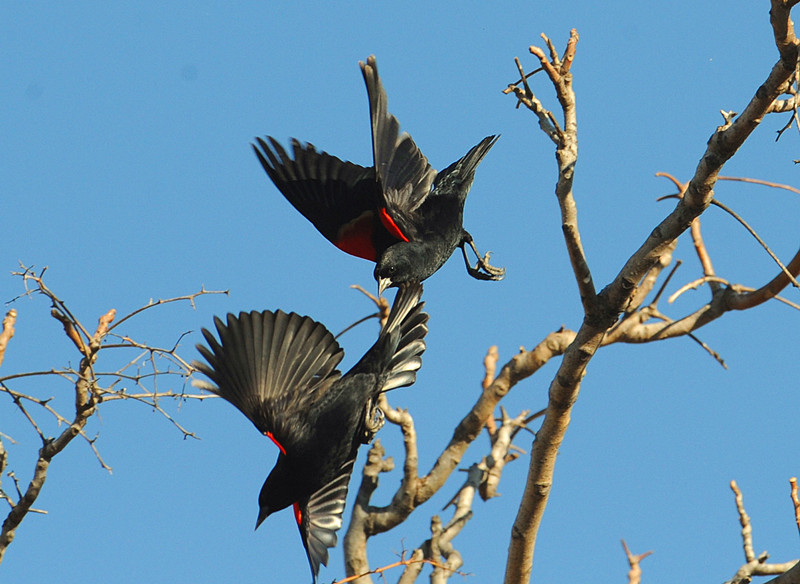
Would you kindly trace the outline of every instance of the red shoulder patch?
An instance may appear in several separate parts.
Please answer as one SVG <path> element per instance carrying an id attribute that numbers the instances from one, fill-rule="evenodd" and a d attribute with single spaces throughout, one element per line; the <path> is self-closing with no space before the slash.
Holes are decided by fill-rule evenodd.
<path id="1" fill-rule="evenodd" d="M 302 523 L 302 510 L 301 510 L 298 502 L 295 502 L 293 505 L 294 514 L 296 521 L 299 527 Z"/>
<path id="2" fill-rule="evenodd" d="M 409 240 L 402 232 L 395 222 L 389 215 L 385 207 L 380 209 L 379 214 L 380 219 L 385 228 L 395 237 L 403 241 L 408 242 Z"/>
<path id="3" fill-rule="evenodd" d="M 374 214 L 370 211 L 366 211 L 358 217 L 344 225 L 340 228 L 336 239 L 333 243 L 341 250 L 352 255 L 375 262 L 378 256 L 372 240 L 373 230 L 373 220 Z"/>
<path id="4" fill-rule="evenodd" d="M 278 441 L 271 432 L 267 431 L 265 434 L 279 449 L 284 455 L 286 454 L 286 450 L 285 449 Z"/>

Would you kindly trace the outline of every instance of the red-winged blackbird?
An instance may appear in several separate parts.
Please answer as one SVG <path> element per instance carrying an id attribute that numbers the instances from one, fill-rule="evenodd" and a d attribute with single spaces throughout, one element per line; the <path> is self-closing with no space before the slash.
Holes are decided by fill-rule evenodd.
<path id="1" fill-rule="evenodd" d="M 321 563 L 327 565 L 328 549 L 337 543 L 336 531 L 341 527 L 348 485 L 359 446 L 370 441 L 384 421 L 376 402 L 379 393 L 414 383 L 424 349 L 428 316 L 422 309 L 420 283 L 400 287 L 387 320 L 376 342 L 355 366 L 343 376 L 336 368 L 344 354 L 331 333 L 321 324 L 310 318 L 280 311 L 242 312 L 237 316 L 228 313 L 227 324 L 215 317 L 219 343 L 206 328 L 202 332 L 210 348 L 196 346 L 209 365 L 193 361 L 194 366 L 214 383 L 196 381 L 195 385 L 217 394 L 238 408 L 258 429 L 278 446 L 280 452 L 276 463 L 260 491 L 257 528 L 268 515 L 292 505 L 315 582 Z"/>
<path id="2" fill-rule="evenodd" d="M 399 122 L 387 110 L 387 97 L 379 77 L 374 56 L 370 56 L 366 63 L 360 62 L 368 93 L 371 118 L 374 166 L 366 168 L 316 150 L 313 145 L 292 140 L 293 159 L 275 139 L 268 136 L 267 141 L 257 138 L 253 148 L 268 176 L 294 207 L 308 219 L 329 240 L 344 252 L 376 262 L 374 273 L 381 292 L 387 287 L 410 281 L 422 281 L 437 271 L 459 246 L 462 250 L 469 274 L 478 279 L 500 280 L 506 270 L 489 265 L 489 253 L 482 257 L 477 250 L 472 237 L 462 226 L 465 199 L 473 181 L 476 168 L 497 140 L 496 136 L 487 136 L 463 157 L 437 174 L 407 132 L 399 135 Z M 470 244 L 478 259 L 475 267 L 470 266 L 465 244 Z"/>

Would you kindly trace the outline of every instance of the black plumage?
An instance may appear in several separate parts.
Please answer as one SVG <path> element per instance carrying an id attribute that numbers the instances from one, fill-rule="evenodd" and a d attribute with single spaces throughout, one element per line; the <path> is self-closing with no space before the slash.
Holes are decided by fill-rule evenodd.
<path id="1" fill-rule="evenodd" d="M 291 143 L 291 156 L 273 137 L 257 138 L 253 148 L 268 176 L 295 208 L 301 213 L 329 240 L 345 252 L 376 262 L 374 273 L 381 292 L 387 287 L 411 281 L 422 281 L 437 271 L 459 246 L 462 250 L 468 272 L 477 279 L 500 280 L 506 270 L 489 265 L 489 254 L 480 256 L 471 236 L 463 227 L 463 208 L 478 165 L 497 140 L 497 136 L 487 136 L 459 160 L 437 173 L 407 133 L 400 133 L 399 121 L 388 111 L 386 94 L 379 77 L 374 56 L 370 56 L 365 63 L 360 63 L 368 93 L 372 129 L 373 167 L 364 167 L 348 162 L 293 139 Z M 465 245 L 470 245 L 477 257 L 477 263 L 473 268 L 467 256 Z"/>
<path id="2" fill-rule="evenodd" d="M 336 532 L 341 526 L 348 485 L 359 446 L 370 441 L 382 420 L 375 404 L 380 393 L 414 383 L 424 349 L 428 315 L 422 311 L 422 285 L 415 284 L 400 287 L 387 320 L 375 343 L 355 366 L 343 376 L 337 368 L 344 354 L 331 333 L 321 324 L 307 317 L 281 311 L 243 312 L 238 315 L 228 314 L 226 322 L 214 318 L 219 341 L 206 328 L 202 331 L 209 348 L 198 344 L 198 349 L 208 364 L 194 361 L 193 365 L 213 382 L 196 381 L 195 385 L 213 392 L 227 400 L 249 418 L 260 432 L 274 441 L 280 450 L 277 461 L 261 489 L 256 527 L 271 513 L 293 506 L 315 583 L 320 564 L 327 564 L 328 550 L 336 544 Z"/>

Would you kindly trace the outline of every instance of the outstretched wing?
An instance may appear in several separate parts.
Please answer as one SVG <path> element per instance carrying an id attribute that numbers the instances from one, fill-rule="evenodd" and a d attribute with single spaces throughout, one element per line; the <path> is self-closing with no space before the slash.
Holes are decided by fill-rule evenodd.
<path id="1" fill-rule="evenodd" d="M 384 203 L 383 212 L 380 217 L 387 230 L 400 239 L 408 241 L 416 239 L 418 221 L 414 213 L 430 192 L 436 173 L 409 135 L 405 133 L 400 134 L 398 120 L 388 111 L 387 96 L 379 77 L 375 57 L 370 55 L 365 63 L 359 62 L 368 92 L 372 130 L 373 153 L 376 172 Z"/>
<path id="2" fill-rule="evenodd" d="M 253 311 L 227 315 L 227 324 L 215 316 L 215 323 L 220 342 L 205 328 L 202 332 L 210 348 L 198 344 L 197 348 L 208 364 L 195 361 L 191 364 L 209 378 L 213 383 L 196 380 L 193 385 L 213 392 L 230 402 L 252 421 L 261 432 L 274 440 L 282 451 L 291 450 L 305 413 L 313 402 L 321 398 L 330 386 L 341 375 L 336 367 L 343 357 L 343 352 L 331 333 L 321 324 L 309 318 L 281 311 Z"/>
<path id="3" fill-rule="evenodd" d="M 342 465 L 335 478 L 311 495 L 310 499 L 304 507 L 299 508 L 298 525 L 308 558 L 314 582 L 316 583 L 320 564 L 327 565 L 329 557 L 328 549 L 334 547 L 337 542 L 337 532 L 341 527 L 343 523 L 342 517 L 345 507 L 349 481 L 352 473 L 355 456 Z"/>
<path id="4" fill-rule="evenodd" d="M 293 206 L 315 226 L 322 235 L 342 250 L 355 256 L 374 261 L 377 256 L 373 240 L 373 233 L 376 217 L 382 199 L 373 168 L 367 168 L 342 160 L 323 151 L 317 151 L 312 144 L 302 144 L 295 139 L 291 140 L 293 157 L 273 138 L 268 136 L 265 140 L 257 138 L 253 148 L 262 166 L 271 180 Z"/>

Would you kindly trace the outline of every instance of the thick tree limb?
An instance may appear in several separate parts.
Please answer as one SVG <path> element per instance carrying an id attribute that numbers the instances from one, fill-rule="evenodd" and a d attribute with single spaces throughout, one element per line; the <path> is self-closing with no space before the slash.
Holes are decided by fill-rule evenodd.
<path id="1" fill-rule="evenodd" d="M 615 278 L 597 297 L 596 302 L 587 302 L 584 297 L 585 319 L 574 340 L 565 353 L 560 367 L 550 387 L 550 400 L 544 422 L 534 442 L 525 492 L 512 531 L 505 578 L 507 584 L 517 584 L 529 581 L 538 530 L 549 495 L 557 453 L 570 421 L 571 408 L 578 396 L 581 382 L 587 364 L 601 344 L 606 333 L 617 321 L 618 315 L 627 309 L 635 295 L 637 286 L 663 255 L 671 250 L 675 241 L 712 202 L 714 185 L 721 169 L 758 125 L 777 97 L 786 90 L 797 65 L 797 42 L 789 15 L 790 3 L 773 0 L 771 14 L 772 25 L 781 58 L 740 116 L 734 120 L 732 115 L 726 116 L 726 122 L 713 134 L 684 195 L 675 208 L 652 232 L 642 245 L 629 259 Z M 707 322 L 713 316 L 712 307 L 727 300 L 725 293 L 694 317 L 695 324 Z M 565 107 L 559 84 L 553 81 L 563 109 L 569 109 L 569 104 Z M 559 185 L 562 177 L 562 167 L 559 163 Z M 543 66 L 551 77 L 551 69 Z M 543 52 L 537 54 L 541 61 Z"/>
<path id="2" fill-rule="evenodd" d="M 551 333 L 531 351 L 521 351 L 502 367 L 498 375 L 483 391 L 478 400 L 456 428 L 450 442 L 444 449 L 427 475 L 419 478 L 417 469 L 416 438 L 412 419 L 407 411 L 393 408 L 382 402 L 387 420 L 400 426 L 403 435 L 405 452 L 404 475 L 400 486 L 389 505 L 380 507 L 370 505 L 370 498 L 377 487 L 379 474 L 395 468 L 392 458 L 384 459 L 385 451 L 379 441 L 375 442 L 370 450 L 349 525 L 344 540 L 345 567 L 348 576 L 370 573 L 366 544 L 369 537 L 390 530 L 404 521 L 417 507 L 425 502 L 439 490 L 457 467 L 468 446 L 480 435 L 486 420 L 493 412 L 502 398 L 520 381 L 533 374 L 551 359 L 562 354 L 575 336 L 574 332 L 562 329 Z M 369 576 L 354 581 L 359 584 L 371 582 Z"/>
<path id="3" fill-rule="evenodd" d="M 766 582 L 765 584 L 800 584 L 800 562 L 797 562 L 789 569 L 779 576 Z"/>

